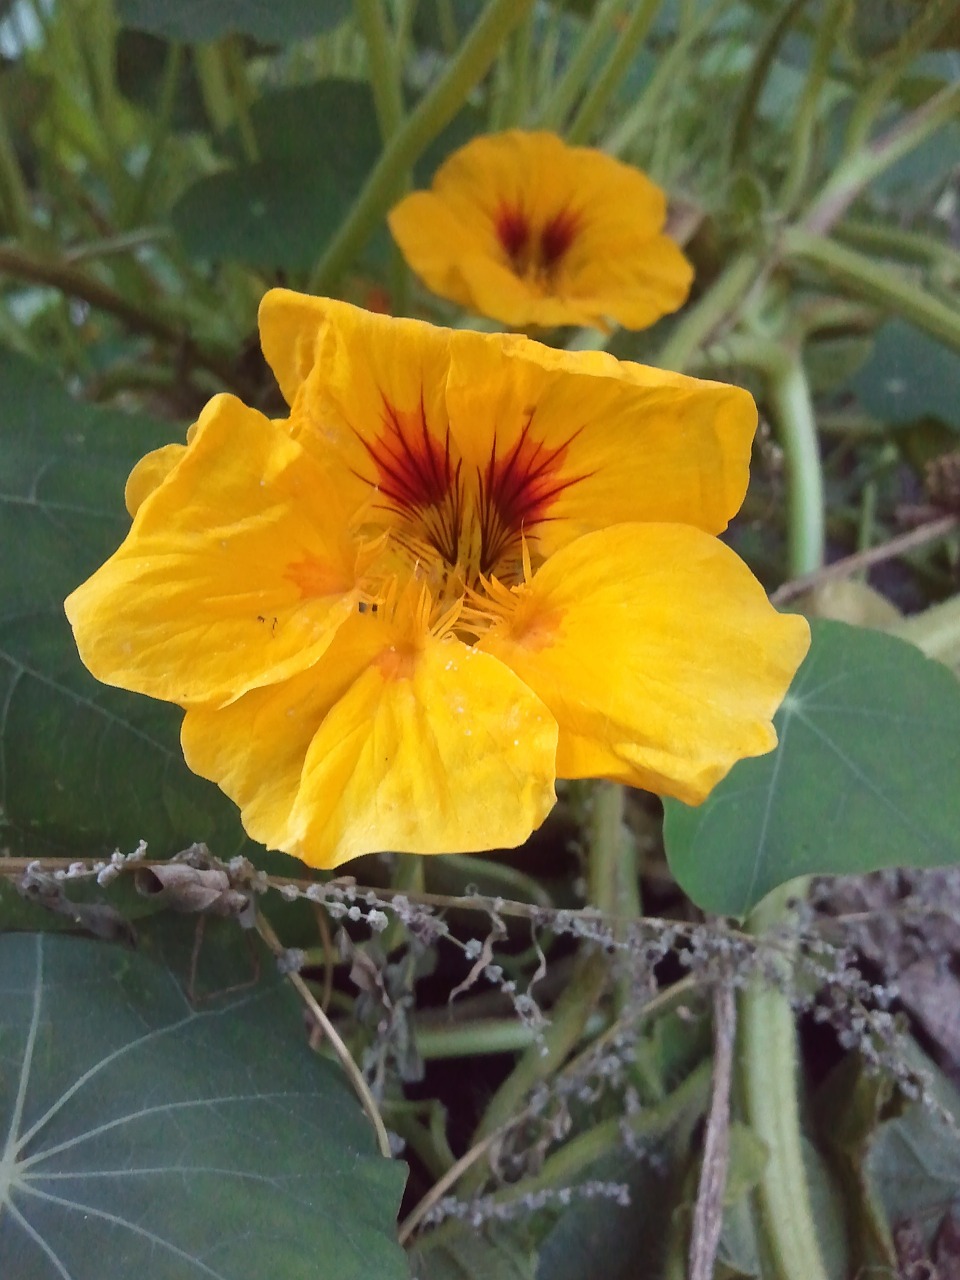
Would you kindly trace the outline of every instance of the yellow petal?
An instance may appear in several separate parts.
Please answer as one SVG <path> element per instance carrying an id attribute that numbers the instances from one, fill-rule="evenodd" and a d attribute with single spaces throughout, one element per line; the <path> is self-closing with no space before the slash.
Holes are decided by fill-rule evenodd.
<path id="1" fill-rule="evenodd" d="M 160 484 L 140 504 L 131 531 L 115 555 L 67 599 L 65 605 L 83 662 L 101 681 L 179 703 L 225 702 L 263 684 L 282 680 L 312 664 L 324 652 L 342 621 L 356 608 L 356 550 L 349 542 L 335 482 L 282 428 L 229 396 L 219 396 L 205 408 L 192 441 Z"/>
<path id="2" fill-rule="evenodd" d="M 161 447 L 150 452 L 136 463 L 127 480 L 124 493 L 125 504 L 131 517 L 135 516 L 143 501 L 164 481 L 180 460 L 186 450 L 186 446 L 173 443 Z"/>
<path id="3" fill-rule="evenodd" d="M 698 530 L 675 525 L 621 525 L 586 536 L 555 554 L 521 590 L 518 608 L 483 637 L 480 647 L 502 659 L 540 696 L 559 722 L 558 777 L 604 776 L 698 804 L 737 760 L 771 751 L 777 741 L 771 720 L 809 646 L 809 627 L 800 616 L 778 614 L 747 567 L 729 548 Z"/>
<path id="4" fill-rule="evenodd" d="M 536 696 L 500 662 L 453 639 L 425 635 L 413 646 L 393 632 L 388 620 L 368 614 L 346 623 L 326 656 L 314 668 L 279 686 L 254 691 L 222 710 L 199 708 L 187 712 L 182 742 L 189 767 L 215 781 L 241 806 L 245 828 L 254 838 L 291 853 L 314 866 L 329 867 L 371 851 L 460 852 L 518 845 L 544 820 L 552 805 L 557 725 Z"/>
<path id="5" fill-rule="evenodd" d="M 751 396 L 742 389 L 619 361 L 606 353 L 558 351 L 518 335 L 478 334 L 377 315 L 334 300 L 310 299 L 301 307 L 297 295 L 273 290 L 260 307 L 266 349 L 283 332 L 295 347 L 314 350 L 316 363 L 299 387 L 290 424 L 298 440 L 319 454 L 336 457 L 342 470 L 342 497 L 359 507 L 382 481 L 375 459 L 396 422 L 402 425 L 414 478 L 430 480 L 432 469 L 418 462 L 427 442 L 437 460 L 445 456 L 448 428 L 452 444 L 448 481 L 463 460 L 462 484 L 473 487 L 492 464 L 514 496 L 511 516 L 543 556 L 586 532 L 614 523 L 641 520 L 691 523 L 711 533 L 722 531 L 743 500 L 757 415 Z M 509 477 L 503 469 L 525 436 Z"/>
<path id="6" fill-rule="evenodd" d="M 483 471 L 493 454 L 505 460 L 519 447 L 514 488 L 523 480 L 524 469 L 537 472 L 536 492 L 549 498 L 543 505 L 530 501 L 523 527 L 543 556 L 594 529 L 629 521 L 682 522 L 715 533 L 723 530 L 741 504 L 747 487 L 751 445 L 758 417 L 750 394 L 737 387 L 686 377 L 614 359 L 605 353 L 556 351 L 517 335 L 499 338 L 462 332 L 451 339 L 447 402 L 451 429 L 468 466 Z"/>

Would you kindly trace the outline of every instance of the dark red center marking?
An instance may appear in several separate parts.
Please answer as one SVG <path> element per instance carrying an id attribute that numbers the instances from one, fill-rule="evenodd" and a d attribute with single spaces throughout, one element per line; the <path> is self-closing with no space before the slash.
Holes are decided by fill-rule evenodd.
<path id="1" fill-rule="evenodd" d="M 359 437 L 376 469 L 377 477 L 374 483 L 386 502 L 382 505 L 422 527 L 419 531 L 449 564 L 457 564 L 459 554 L 463 504 L 460 461 L 452 459 L 449 426 L 442 441 L 429 431 L 422 395 L 418 409 L 411 412 L 400 412 L 383 396 L 382 431 L 373 443 Z"/>
<path id="2" fill-rule="evenodd" d="M 497 456 L 496 438 L 493 444 L 489 461 L 479 478 L 481 535 L 480 572 L 485 575 L 493 573 L 504 559 L 518 558 L 522 536 L 536 537 L 536 527 L 553 518 L 549 513 L 553 504 L 562 493 L 587 476 L 560 474 L 570 446 L 579 434 L 579 430 L 560 446 L 551 446 L 530 436 L 535 410 L 531 410 L 515 443 L 501 458 Z"/>
<path id="3" fill-rule="evenodd" d="M 501 205 L 495 217 L 495 226 L 498 238 L 515 272 L 521 276 L 530 272 L 548 276 L 555 271 L 572 244 L 580 228 L 579 216 L 568 208 L 562 209 L 548 220 L 539 230 L 535 230 L 525 212 L 518 207 Z"/>

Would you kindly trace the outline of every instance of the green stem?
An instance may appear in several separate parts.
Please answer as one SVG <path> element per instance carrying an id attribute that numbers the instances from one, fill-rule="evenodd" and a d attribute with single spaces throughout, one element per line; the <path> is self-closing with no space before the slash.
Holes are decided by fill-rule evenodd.
<path id="1" fill-rule="evenodd" d="M 787 4 L 773 10 L 773 16 L 766 32 L 759 42 L 745 85 L 731 132 L 730 168 L 735 169 L 744 161 L 753 127 L 758 103 L 779 49 L 793 22 L 808 0 L 790 0 Z"/>
<path id="2" fill-rule="evenodd" d="M 216 374 L 228 386 L 236 385 L 235 371 L 230 363 L 212 354 L 190 346 L 183 331 L 158 314 L 156 307 L 142 308 L 86 272 L 60 262 L 48 262 L 28 254 L 15 247 L 0 245 L 0 275 L 6 274 L 18 279 L 50 285 L 58 289 L 67 296 L 79 298 L 92 306 L 114 315 L 135 331 L 174 345 L 183 350 L 186 346 L 194 362 Z"/>
<path id="3" fill-rule="evenodd" d="M 440 78 L 405 120 L 387 145 L 348 215 L 317 268 L 311 284 L 315 292 L 330 293 L 369 238 L 402 188 L 403 176 L 426 147 L 453 117 L 472 89 L 486 73 L 507 36 L 528 12 L 534 0 L 490 0 Z"/>
<path id="4" fill-rule="evenodd" d="M 221 42 L 218 55 L 222 61 L 224 72 L 224 79 L 230 94 L 232 109 L 245 158 L 252 164 L 260 159 L 259 145 L 251 116 L 252 94 L 243 49 L 238 37 L 232 36 Z"/>
<path id="5" fill-rule="evenodd" d="M 878 65 L 872 58 L 867 66 L 869 81 L 856 96 L 846 132 L 843 158 L 863 147 L 878 115 L 888 108 L 894 97 L 894 90 L 912 61 L 928 47 L 951 19 L 954 7 L 947 3 L 932 3 L 917 7 L 918 19 L 905 33 L 892 53 Z"/>
<path id="6" fill-rule="evenodd" d="M 772 346 L 767 370 L 769 395 L 786 458 L 789 490 L 788 571 L 791 577 L 809 572 L 821 565 L 824 557 L 825 525 L 825 499 L 818 436 L 810 388 L 800 352 Z"/>
<path id="7" fill-rule="evenodd" d="M 917 325 L 934 337 L 960 350 L 960 309 L 942 301 L 914 283 L 888 263 L 875 261 L 822 235 L 814 234 L 800 228 L 791 228 L 784 232 L 781 242 L 781 250 L 785 258 L 811 264 L 833 281 L 842 285 L 857 296 L 893 312 Z"/>
<path id="8" fill-rule="evenodd" d="M 215 134 L 223 134 L 233 120 L 233 102 L 219 50 L 215 43 L 196 44 L 193 49 L 194 63 L 205 111 Z"/>
<path id="9" fill-rule="evenodd" d="M 834 227 L 834 235 L 840 240 L 852 245 L 928 266 L 932 271 L 942 271 L 955 281 L 960 280 L 960 253 L 938 237 L 898 227 L 846 217 Z"/>
<path id="10" fill-rule="evenodd" d="M 747 1119 L 754 1132 L 767 1146 L 768 1158 L 758 1189 L 763 1229 L 780 1280 L 829 1280 L 820 1249 L 820 1233 L 814 1214 L 803 1159 L 802 1134 L 797 1087 L 798 1064 L 794 1016 L 788 994 L 757 975 L 740 999 L 740 1071 Z M 775 890 L 755 909 L 748 921 L 748 929 L 757 936 L 777 926 L 785 917 L 788 900 L 803 896 L 807 882 L 795 882 Z M 779 961 L 781 981 L 789 988 L 793 964 L 786 955 Z"/>
<path id="11" fill-rule="evenodd" d="M 829 230 L 870 183 L 942 126 L 955 118 L 960 107 L 960 82 L 945 87 L 880 137 L 862 148 L 840 163 L 821 191 L 815 203 L 805 216 L 803 224 L 806 231 L 823 233 Z"/>
<path id="12" fill-rule="evenodd" d="M 750 251 L 745 251 L 731 261 L 706 292 L 682 314 L 655 361 L 659 367 L 680 372 L 688 365 L 695 353 L 704 347 L 733 312 L 757 278 L 761 265 L 759 255 Z"/>
<path id="13" fill-rule="evenodd" d="M 749 1124 L 769 1149 L 768 1161 L 758 1189 L 764 1231 L 781 1280 L 826 1280 L 803 1160 L 797 1076 L 798 1065 L 794 1017 L 788 993 L 757 975 L 741 998 L 741 1077 Z M 764 339 L 744 339 L 732 358 L 746 358 L 765 371 L 770 399 L 787 459 L 790 502 L 788 558 L 791 576 L 812 572 L 822 564 L 824 544 L 824 496 L 816 427 L 810 391 L 799 348 L 789 349 Z M 767 896 L 750 917 L 747 930 L 759 936 L 783 921 L 789 900 L 805 893 L 806 881 L 786 885 Z M 795 962 L 788 954 L 779 960 L 781 982 L 789 989 Z"/>
<path id="14" fill-rule="evenodd" d="M 369 74 L 382 142 L 385 147 L 399 129 L 404 118 L 403 84 L 398 40 L 389 23 L 383 0 L 354 0 L 354 9 L 366 44 Z M 404 258 L 397 246 L 393 244 L 389 260 L 391 308 L 394 314 L 403 315 L 408 311 L 410 278 Z M 409 169 L 398 182 L 398 194 L 408 191 L 410 184 Z"/>
<path id="15" fill-rule="evenodd" d="M 587 93 L 568 130 L 568 140 L 572 143 L 583 143 L 592 137 L 611 96 L 619 86 L 647 35 L 660 7 L 661 0 L 639 0 L 623 31 L 619 33 L 612 52 L 592 87 Z"/>
<path id="16" fill-rule="evenodd" d="M 146 161 L 139 179 L 121 219 L 122 225 L 139 229 L 145 217 L 151 191 L 159 166 L 165 144 L 169 138 L 183 64 L 184 53 L 183 46 L 178 43 L 171 43 L 168 47 L 162 79 L 159 106 L 153 123 L 150 127 Z"/>
<path id="17" fill-rule="evenodd" d="M 500 1019 L 488 1018 L 476 1018 L 468 1022 L 446 1026 L 414 1027 L 417 1050 L 424 1061 L 514 1052 L 538 1047 L 543 1035 L 541 1028 L 518 1021 L 516 1017 Z M 595 1014 L 584 1029 L 585 1033 L 602 1031 L 604 1020 Z"/>
<path id="18" fill-rule="evenodd" d="M 790 214 L 796 206 L 809 173 L 815 131 L 819 126 L 822 108 L 821 94 L 842 29 L 849 21 L 852 10 L 851 0 L 832 0 L 824 18 L 819 21 L 814 48 L 791 132 L 791 146 L 790 163 L 779 194 L 778 206 L 781 212 Z"/>
<path id="19" fill-rule="evenodd" d="M 625 0 L 599 0 L 567 64 L 536 117 L 536 124 L 542 128 L 560 131 L 572 107 L 594 67 L 595 62 L 610 35 L 615 21 L 623 8 Z"/>
<path id="20" fill-rule="evenodd" d="M 394 36 L 384 10 L 383 0 L 354 0 L 354 10 L 366 44 L 370 79 L 381 137 L 385 144 L 397 131 L 403 119 L 404 110 L 401 73 Z"/>
<path id="21" fill-rule="evenodd" d="M 657 68 L 637 103 L 611 131 L 602 142 L 602 149 L 614 155 L 621 155 L 644 128 L 649 127 L 661 114 L 658 99 L 666 88 L 677 84 L 685 64 L 689 65 L 688 55 L 693 45 L 715 22 L 726 8 L 732 7 L 732 0 L 717 0 L 702 10 L 696 20 L 683 30 L 667 51 L 660 57 Z"/>
<path id="22" fill-rule="evenodd" d="M 0 204 L 3 208 L 8 229 L 20 240 L 27 244 L 37 241 L 38 229 L 34 221 L 28 188 L 16 152 L 14 142 L 8 130 L 4 112 L 0 110 Z"/>

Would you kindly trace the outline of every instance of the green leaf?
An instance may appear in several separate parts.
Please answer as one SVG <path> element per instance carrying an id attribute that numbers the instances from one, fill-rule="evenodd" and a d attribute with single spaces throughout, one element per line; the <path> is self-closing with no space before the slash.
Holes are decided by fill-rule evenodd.
<path id="1" fill-rule="evenodd" d="M 802 875 L 860 873 L 892 866 L 933 866 L 960 863 L 960 685 L 950 671 L 907 643 L 881 633 L 834 622 L 812 622 L 813 644 L 775 720 L 781 742 L 774 753 L 738 763 L 699 809 L 666 800 L 664 837 L 671 870 L 690 897 L 705 910 L 742 917 L 774 887 Z"/>
<path id="2" fill-rule="evenodd" d="M 295 1005 L 272 980 L 193 1007 L 170 968 L 137 954 L 82 940 L 50 935 L 8 935 L 1 938 L 0 1130 L 7 1138 L 0 1166 L 0 1274 L 32 1280 L 194 1280 L 245 1280 L 323 1275 L 324 1280 L 402 1280 L 407 1271 L 393 1223 L 404 1181 L 404 1166 L 378 1157 L 370 1128 L 336 1067 L 309 1052 Z"/>
<path id="3" fill-rule="evenodd" d="M 356 82 L 333 79 L 264 96 L 252 109 L 252 122 L 262 160 L 254 163 L 239 162 L 235 168 L 200 179 L 186 191 L 173 209 L 172 221 L 189 254 L 213 260 L 231 259 L 258 267 L 305 270 L 313 266 L 350 206 L 380 152 L 380 138 L 370 86 Z M 237 154 L 237 141 L 231 134 L 224 141 L 228 150 Z"/>
<path id="4" fill-rule="evenodd" d="M 193 43 L 215 40 L 233 33 L 248 35 L 267 43 L 284 43 L 317 34 L 337 26 L 351 11 L 350 0 L 317 0 L 311 3 L 304 0 L 118 0 L 118 18 L 123 25 L 178 41 Z"/>
<path id="5" fill-rule="evenodd" d="M 866 410 L 882 421 L 892 424 L 908 423 L 927 417 L 935 418 L 960 431 L 960 355 L 901 319 L 891 319 L 878 330 L 870 357 L 853 378 L 851 385 Z"/>
<path id="6" fill-rule="evenodd" d="M 7 550 L 0 560 L 0 841 L 4 851 L 33 856 L 53 852 L 93 856 L 148 840 L 156 857 L 203 839 L 218 854 L 228 858 L 246 843 L 235 808 L 216 788 L 188 772 L 178 745 L 180 712 L 171 706 L 98 684 L 81 665 L 63 610 L 63 599 L 116 548 L 129 526 L 122 497 L 125 478 L 134 461 L 151 448 L 183 435 L 182 428 L 74 402 L 54 379 L 29 360 L 0 348 L 0 545 Z"/>

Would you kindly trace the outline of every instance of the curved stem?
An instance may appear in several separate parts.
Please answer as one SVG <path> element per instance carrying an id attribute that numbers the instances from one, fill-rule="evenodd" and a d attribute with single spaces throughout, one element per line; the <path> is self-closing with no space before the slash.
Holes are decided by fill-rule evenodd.
<path id="1" fill-rule="evenodd" d="M 788 568 L 790 576 L 798 576 L 818 568 L 823 563 L 825 535 L 825 501 L 820 451 L 810 387 L 799 351 L 791 352 L 778 347 L 779 361 L 768 370 L 768 391 L 786 457 L 789 489 Z"/>
<path id="2" fill-rule="evenodd" d="M 655 363 L 660 367 L 681 373 L 696 352 L 706 344 L 733 311 L 756 279 L 760 268 L 760 258 L 755 252 L 747 251 L 732 259 L 706 292 L 682 314 L 667 341 L 661 349 Z"/>
<path id="3" fill-rule="evenodd" d="M 901 271 L 883 262 L 876 261 L 827 237 L 798 228 L 792 228 L 783 233 L 782 250 L 786 257 L 812 264 L 830 278 L 862 298 L 890 310 L 928 332 L 932 336 L 960 350 L 960 308 L 945 303 L 914 283 Z"/>
<path id="4" fill-rule="evenodd" d="M 346 219 L 325 253 L 314 274 L 311 287 L 318 293 L 329 293 L 374 231 L 402 187 L 403 176 L 426 147 L 451 119 L 490 66 L 507 36 L 529 11 L 534 0 L 490 0 L 440 78 L 396 131 L 382 153 Z"/>

